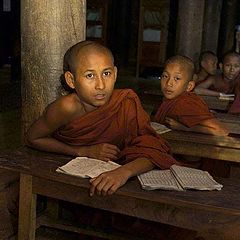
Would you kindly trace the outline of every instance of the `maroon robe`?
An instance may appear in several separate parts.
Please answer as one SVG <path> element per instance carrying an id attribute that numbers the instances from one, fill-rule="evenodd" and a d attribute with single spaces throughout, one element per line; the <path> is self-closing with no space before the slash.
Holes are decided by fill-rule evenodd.
<path id="1" fill-rule="evenodd" d="M 163 169 L 169 168 L 173 164 L 177 164 L 177 162 L 170 154 L 170 147 L 166 141 L 160 138 L 160 137 L 150 126 L 150 120 L 147 114 L 142 107 L 139 99 L 133 91 L 124 89 L 126 90 L 114 90 L 111 98 L 109 102 L 103 106 L 76 119 L 56 131 L 53 136 L 60 141 L 75 146 L 87 146 L 102 143 L 108 143 L 116 145 L 120 148 L 121 154 L 119 162 L 123 164 L 138 158 L 147 158 L 153 162 L 154 164 Z"/>
<path id="2" fill-rule="evenodd" d="M 162 124 L 165 124 L 165 118 L 168 117 L 173 119 L 188 127 L 192 127 L 197 125 L 201 123 L 202 121 L 214 118 L 213 114 L 210 112 L 208 107 L 201 97 L 196 94 L 192 92 L 184 92 L 183 94 L 173 99 L 164 99 L 157 112 L 155 116 L 154 117 L 154 121 L 158 122 Z"/>

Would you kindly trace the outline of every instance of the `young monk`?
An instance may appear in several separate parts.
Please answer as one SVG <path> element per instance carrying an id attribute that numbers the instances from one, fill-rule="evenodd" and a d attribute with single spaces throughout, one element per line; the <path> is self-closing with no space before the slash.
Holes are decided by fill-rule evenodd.
<path id="1" fill-rule="evenodd" d="M 229 52 L 224 55 L 222 64 L 221 62 L 220 65 L 220 69 L 222 70 L 222 74 L 215 75 L 210 77 L 205 81 L 198 85 L 195 89 L 196 94 L 215 96 L 221 96 L 222 93 L 228 94 L 230 93 L 234 93 L 234 91 L 236 83 L 236 79 L 238 75 L 240 72 L 240 54 L 236 52 Z"/>
<path id="2" fill-rule="evenodd" d="M 210 76 L 212 76 L 216 74 L 217 72 L 217 67 L 218 59 L 215 53 L 214 53 L 210 51 L 205 51 L 203 52 L 202 52 L 199 58 L 199 70 L 196 74 L 196 79 L 194 79 L 196 84 L 196 86 L 203 82 Z"/>
<path id="3" fill-rule="evenodd" d="M 164 124 L 168 125 L 172 128 L 178 130 L 192 131 L 197 132 L 215 135 L 228 135 L 228 131 L 213 115 L 209 110 L 207 104 L 197 95 L 192 91 L 195 85 L 193 80 L 194 72 L 194 64 L 192 60 L 184 56 L 177 55 L 167 60 L 161 78 L 161 87 L 164 97 L 163 101 L 154 117 L 154 121 Z"/>
<path id="4" fill-rule="evenodd" d="M 228 111 L 229 114 L 240 115 L 240 72 L 239 74 L 236 81 L 237 81 L 236 86 L 234 93 L 235 93 L 235 98 L 233 102 Z"/>
<path id="5" fill-rule="evenodd" d="M 65 54 L 64 73 L 66 84 L 73 92 L 65 96 L 62 96 L 48 106 L 43 114 L 30 128 L 27 135 L 27 144 L 32 147 L 40 150 L 76 156 L 85 156 L 100 159 L 104 161 L 115 161 L 123 165 L 117 169 L 104 173 L 90 180 L 90 194 L 107 195 L 112 194 L 120 187 L 126 183 L 129 178 L 157 167 L 164 169 L 177 162 L 169 153 L 170 149 L 167 143 L 157 135 L 153 129 L 149 125 L 150 121 L 148 116 L 143 109 L 137 96 L 132 90 L 113 90 L 117 75 L 117 69 L 114 65 L 114 61 L 113 56 L 109 49 L 95 42 L 87 41 L 83 41 L 78 43 L 70 48 Z"/>

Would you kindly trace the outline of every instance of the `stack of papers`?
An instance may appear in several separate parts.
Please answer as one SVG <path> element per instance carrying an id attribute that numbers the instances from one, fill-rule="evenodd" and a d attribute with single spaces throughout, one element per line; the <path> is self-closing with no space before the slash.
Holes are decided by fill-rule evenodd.
<path id="1" fill-rule="evenodd" d="M 148 172 L 142 174 L 138 176 L 140 182 L 143 189 L 148 190 L 162 189 L 165 190 L 176 190 L 181 191 L 189 189 L 200 190 L 221 190 L 223 186 L 214 180 L 210 174 L 206 171 L 204 171 L 197 169 L 181 166 L 176 165 L 172 165 L 169 170 L 152 170 Z"/>
<path id="2" fill-rule="evenodd" d="M 222 100 L 226 100 L 233 101 L 235 96 L 235 94 L 228 94 L 220 93 L 219 99 Z"/>
<path id="3" fill-rule="evenodd" d="M 171 131 L 171 129 L 167 127 L 166 126 L 156 122 L 151 122 L 151 127 L 159 134 L 161 134 Z"/>
<path id="4" fill-rule="evenodd" d="M 66 164 L 62 166 L 57 168 L 56 171 L 62 173 L 66 174 L 80 177 L 85 178 L 92 178 L 96 177 L 102 173 L 104 172 L 113 170 L 121 166 L 121 165 L 111 161 L 106 162 L 101 160 L 85 157 L 77 157 Z"/>

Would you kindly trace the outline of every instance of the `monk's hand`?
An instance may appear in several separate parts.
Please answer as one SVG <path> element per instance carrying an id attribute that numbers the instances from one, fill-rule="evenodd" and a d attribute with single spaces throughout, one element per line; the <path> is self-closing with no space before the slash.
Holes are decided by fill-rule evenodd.
<path id="1" fill-rule="evenodd" d="M 89 146 L 86 147 L 87 155 L 89 157 L 99 159 L 107 162 L 108 161 L 114 161 L 118 159 L 120 153 L 120 149 L 115 145 L 110 144 L 106 143 L 100 143 L 102 144 L 98 144 Z"/>
<path id="2" fill-rule="evenodd" d="M 101 174 L 97 177 L 91 179 L 90 182 L 91 185 L 90 190 L 90 196 L 92 196 L 95 194 L 103 196 L 110 195 L 114 193 L 117 189 L 126 183 L 129 177 L 129 176 L 128 172 L 120 167 L 116 169 L 111 171 L 105 172 Z"/>
<path id="3" fill-rule="evenodd" d="M 166 125 L 172 129 L 176 129 L 176 130 L 182 127 L 182 124 L 181 124 L 177 121 L 174 119 L 167 117 L 166 116 L 165 121 Z"/>

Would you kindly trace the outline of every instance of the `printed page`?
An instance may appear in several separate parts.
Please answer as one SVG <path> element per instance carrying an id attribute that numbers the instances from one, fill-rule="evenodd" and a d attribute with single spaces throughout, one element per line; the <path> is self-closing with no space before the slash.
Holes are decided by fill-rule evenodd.
<path id="1" fill-rule="evenodd" d="M 167 127 L 166 126 L 156 122 L 151 122 L 151 127 L 159 134 L 161 134 L 171 131 L 171 129 Z"/>
<path id="2" fill-rule="evenodd" d="M 183 191 L 182 187 L 179 184 L 171 172 L 171 170 L 152 170 L 145 173 L 139 175 L 138 178 L 140 182 L 143 189 L 148 190 L 162 189 L 163 190 L 174 190 Z"/>
<path id="3" fill-rule="evenodd" d="M 81 177 L 86 178 L 91 177 L 95 177 L 104 172 L 109 171 L 115 169 L 120 166 L 119 164 L 112 162 L 111 161 L 107 162 L 101 160 L 85 157 L 77 157 L 66 164 L 56 169 L 58 170 L 55 171 L 67 174 Z"/>
<path id="4" fill-rule="evenodd" d="M 231 101 L 232 100 L 233 102 L 235 95 L 236 94 L 230 94 L 220 93 L 219 99 L 222 100 L 230 100 Z"/>
<path id="5" fill-rule="evenodd" d="M 197 169 L 186 167 L 174 165 L 172 165 L 171 168 L 172 172 L 180 184 L 184 189 L 188 189 L 205 190 L 220 190 L 223 186 L 215 181 L 210 174 L 206 171 L 204 171 Z"/>

